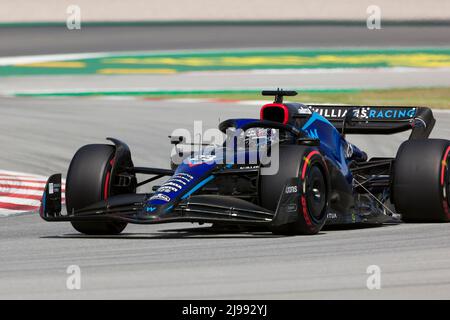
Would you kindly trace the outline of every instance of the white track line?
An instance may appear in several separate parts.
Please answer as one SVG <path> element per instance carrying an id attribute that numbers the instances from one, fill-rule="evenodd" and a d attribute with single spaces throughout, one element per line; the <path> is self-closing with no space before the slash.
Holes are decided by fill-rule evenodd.
<path id="1" fill-rule="evenodd" d="M 101 58 L 111 56 L 107 53 L 82 53 L 80 54 L 64 54 L 44 55 L 26 56 L 8 57 L 4 57 L 0 58 L 0 66 L 7 66 L 21 64 L 37 63 L 44 62 L 63 61 L 80 60 L 96 58 Z"/>

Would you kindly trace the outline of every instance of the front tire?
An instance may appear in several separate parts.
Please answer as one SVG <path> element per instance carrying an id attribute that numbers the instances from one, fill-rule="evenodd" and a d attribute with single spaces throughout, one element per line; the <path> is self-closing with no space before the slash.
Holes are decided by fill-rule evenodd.
<path id="1" fill-rule="evenodd" d="M 66 205 L 68 213 L 72 212 L 105 199 L 111 195 L 109 184 L 111 180 L 111 172 L 114 159 L 115 149 L 113 145 L 99 144 L 91 144 L 82 147 L 77 151 L 72 160 L 68 172 L 66 182 Z M 127 222 L 111 221 L 72 221 L 71 224 L 78 232 L 90 235 L 112 235 L 121 233 L 126 228 Z"/>
<path id="2" fill-rule="evenodd" d="M 281 225 L 273 226 L 271 231 L 275 234 L 288 235 L 310 235 L 317 234 L 322 228 L 326 221 L 328 213 L 330 189 L 329 179 L 326 165 L 322 156 L 318 149 L 304 146 L 280 146 L 280 152 L 279 156 L 283 163 L 280 167 L 277 174 L 270 176 L 261 176 L 261 203 L 263 207 L 275 211 L 283 195 L 287 183 L 296 181 L 297 196 L 296 205 L 297 209 L 295 213 L 297 216 L 294 222 L 286 223 Z M 281 212 L 278 214 L 289 214 L 286 212 Z"/>
<path id="3" fill-rule="evenodd" d="M 422 140 L 412 140 L 404 142 L 400 147 L 395 160 L 393 182 L 393 195 L 395 207 L 398 212 L 402 214 L 402 220 L 406 222 L 446 222 L 450 221 L 450 213 L 449 213 L 450 201 L 449 195 L 450 189 L 450 175 L 449 171 L 450 159 L 450 141 L 439 139 L 426 139 Z"/>

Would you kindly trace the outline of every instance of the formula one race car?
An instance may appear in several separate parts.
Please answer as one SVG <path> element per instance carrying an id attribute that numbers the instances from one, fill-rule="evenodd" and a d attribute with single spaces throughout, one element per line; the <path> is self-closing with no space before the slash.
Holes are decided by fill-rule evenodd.
<path id="1" fill-rule="evenodd" d="M 428 138 L 435 123 L 431 109 L 423 107 L 387 107 L 365 106 L 309 105 L 297 103 L 283 103 L 283 96 L 297 95 L 295 91 L 263 91 L 263 95 L 275 95 L 275 101 L 261 107 L 259 119 L 229 119 L 219 124 L 219 129 L 226 134 L 222 144 L 203 147 L 197 153 L 188 155 L 170 169 L 160 169 L 134 166 L 128 146 L 119 140 L 108 138 L 113 144 L 92 144 L 81 147 L 73 157 L 67 174 L 65 197 L 67 212 L 61 210 L 61 174 L 52 175 L 48 180 L 42 200 L 40 215 L 45 221 L 70 221 L 75 229 L 84 234 L 119 234 L 128 223 L 149 224 L 172 222 L 210 223 L 214 225 L 253 226 L 265 228 L 277 234 L 316 234 L 326 224 L 377 224 L 393 222 L 445 222 L 450 220 L 450 172 L 449 168 L 450 140 Z M 366 153 L 346 140 L 345 134 L 391 134 L 411 130 L 410 138 L 402 143 L 395 158 L 374 157 L 369 160 Z M 169 177 L 160 185 L 154 185 L 149 193 L 136 193 L 138 187 L 164 177 Z M 183 137 L 171 137 L 175 149 L 183 144 Z M 230 143 L 237 137 L 243 137 L 241 146 Z M 137 174 L 152 176 L 138 183 Z"/>

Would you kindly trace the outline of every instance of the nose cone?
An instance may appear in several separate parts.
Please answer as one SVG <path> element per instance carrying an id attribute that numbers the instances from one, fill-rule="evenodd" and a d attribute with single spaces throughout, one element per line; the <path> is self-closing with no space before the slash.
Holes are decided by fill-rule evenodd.
<path id="1" fill-rule="evenodd" d="M 150 197 L 147 203 L 148 208 L 172 203 L 180 199 L 188 192 L 202 182 L 217 165 L 214 159 L 199 159 L 193 158 L 191 159 L 187 159 L 179 165 L 174 175 L 157 189 L 155 193 Z"/>

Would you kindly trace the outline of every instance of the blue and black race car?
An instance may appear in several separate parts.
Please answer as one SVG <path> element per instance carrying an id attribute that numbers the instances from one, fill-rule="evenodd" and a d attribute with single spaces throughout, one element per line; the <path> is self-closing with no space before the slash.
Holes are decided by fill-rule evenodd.
<path id="1" fill-rule="evenodd" d="M 223 144 L 205 147 L 195 154 L 189 154 L 179 163 L 174 163 L 171 169 L 136 167 L 133 163 L 130 150 L 126 144 L 110 137 L 111 144 L 92 144 L 81 147 L 74 156 L 67 173 L 65 197 L 67 211 L 61 210 L 61 174 L 52 175 L 48 180 L 42 200 L 40 215 L 45 221 L 70 221 L 75 229 L 84 234 L 117 234 L 123 231 L 128 223 L 147 224 L 174 222 L 193 222 L 237 226 L 258 226 L 279 234 L 316 234 L 327 224 L 377 224 L 393 222 L 444 222 L 450 220 L 450 172 L 449 168 L 450 140 L 428 138 L 435 123 L 432 111 L 424 107 L 401 107 L 306 105 L 299 103 L 283 103 L 283 97 L 296 95 L 295 91 L 263 91 L 263 95 L 274 95 L 275 101 L 261 107 L 259 119 L 228 119 L 218 126 L 225 136 Z M 410 139 L 402 143 L 395 158 L 377 157 L 368 159 L 366 153 L 346 140 L 346 134 L 391 134 L 411 130 Z M 137 188 L 150 182 L 154 183 L 163 180 L 162 184 L 154 185 L 149 193 L 136 193 Z M 183 137 L 170 137 L 176 148 L 183 144 Z M 230 142 L 242 135 L 244 143 L 240 147 Z M 137 177 L 143 175 L 151 176 L 146 179 Z M 263 149 L 266 157 L 260 156 Z"/>

